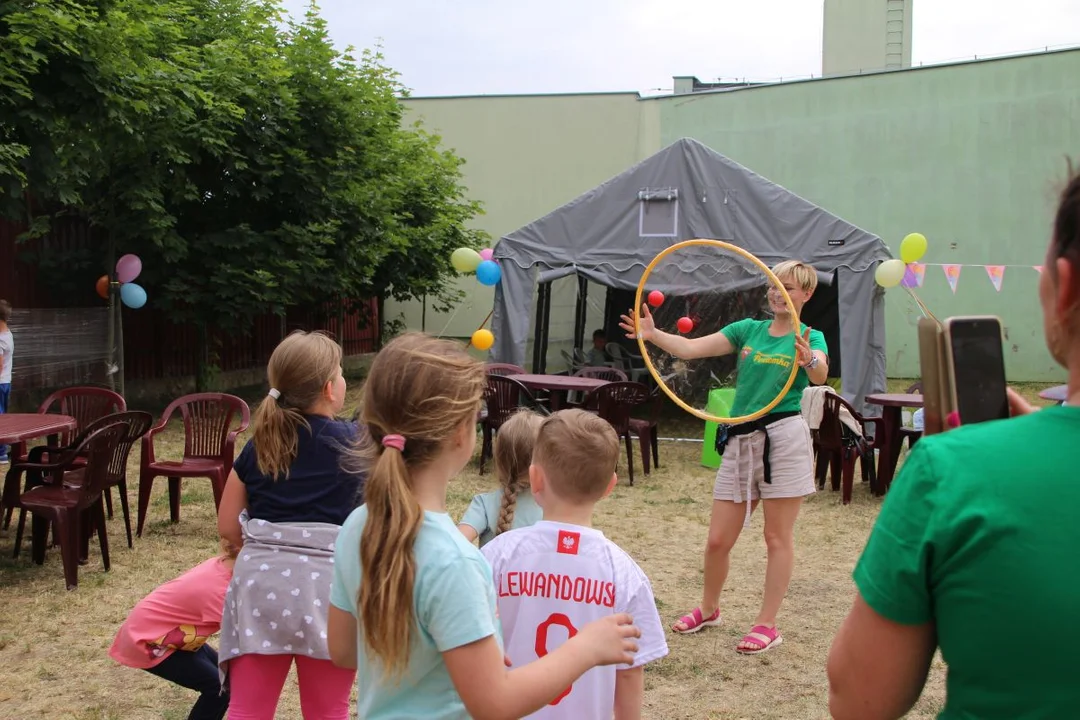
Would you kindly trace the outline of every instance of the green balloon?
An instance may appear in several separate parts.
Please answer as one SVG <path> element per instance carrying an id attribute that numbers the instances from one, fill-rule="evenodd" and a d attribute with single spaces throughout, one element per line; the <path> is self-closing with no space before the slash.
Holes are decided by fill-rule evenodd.
<path id="1" fill-rule="evenodd" d="M 450 260 L 454 269 L 461 273 L 469 273 L 474 272 L 481 262 L 482 258 L 478 252 L 470 248 L 458 248 L 452 254 Z"/>
<path id="2" fill-rule="evenodd" d="M 912 263 L 920 260 L 927 250 L 927 240 L 925 236 L 920 233 L 912 233 L 904 237 L 900 246 L 900 259 L 905 263 Z"/>

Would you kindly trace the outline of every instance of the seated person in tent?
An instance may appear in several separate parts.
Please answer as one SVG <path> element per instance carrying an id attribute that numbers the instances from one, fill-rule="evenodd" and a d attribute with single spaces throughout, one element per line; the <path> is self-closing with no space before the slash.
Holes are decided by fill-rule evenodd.
<path id="1" fill-rule="evenodd" d="M 593 346 L 586 355 L 586 361 L 588 366 L 603 366 L 612 360 L 606 349 L 607 343 L 606 332 L 602 329 L 598 329 L 593 332 L 592 340 Z"/>

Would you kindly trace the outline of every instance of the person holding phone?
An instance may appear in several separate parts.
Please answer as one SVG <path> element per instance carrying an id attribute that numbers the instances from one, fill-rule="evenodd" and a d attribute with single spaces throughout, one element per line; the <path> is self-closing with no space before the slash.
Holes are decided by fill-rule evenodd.
<path id="1" fill-rule="evenodd" d="M 828 661 L 831 715 L 837 719 L 882 720 L 902 717 L 912 708 L 923 688 L 935 650 L 939 648 L 948 667 L 946 704 L 939 717 L 1013 720 L 1074 717 L 1080 696 L 1075 669 L 1075 648 L 1080 642 L 1080 625 L 1072 620 L 1080 602 L 1080 524 L 1075 519 L 1080 500 L 1077 460 L 1080 414 L 1080 176 L 1070 171 L 1071 178 L 1061 197 L 1038 287 L 1046 342 L 1053 358 L 1069 372 L 1067 404 L 1037 411 L 1011 389 L 1006 393 L 1013 418 L 971 424 L 920 439 L 894 482 L 853 574 L 859 594 L 834 639 Z"/>

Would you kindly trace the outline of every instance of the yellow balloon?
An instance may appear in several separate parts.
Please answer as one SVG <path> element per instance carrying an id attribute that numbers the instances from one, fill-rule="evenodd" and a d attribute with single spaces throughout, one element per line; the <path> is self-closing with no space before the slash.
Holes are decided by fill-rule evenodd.
<path id="1" fill-rule="evenodd" d="M 900 246 L 900 258 L 905 264 L 918 261 L 925 253 L 927 249 L 927 240 L 925 236 L 920 233 L 912 233 L 904 237 Z"/>
<path id="2" fill-rule="evenodd" d="M 494 342 L 494 336 L 492 332 L 486 329 L 479 329 L 472 334 L 471 338 L 471 342 L 474 347 L 481 351 L 486 351 L 490 349 Z"/>
<path id="3" fill-rule="evenodd" d="M 475 271 L 483 259 L 478 252 L 470 248 L 458 248 L 452 254 L 450 259 L 451 263 L 455 270 L 462 273 L 470 273 Z"/>
<path id="4" fill-rule="evenodd" d="M 875 273 L 875 280 L 882 288 L 889 288 L 897 286 L 902 280 L 905 273 L 906 265 L 902 259 L 889 259 L 880 264 Z"/>

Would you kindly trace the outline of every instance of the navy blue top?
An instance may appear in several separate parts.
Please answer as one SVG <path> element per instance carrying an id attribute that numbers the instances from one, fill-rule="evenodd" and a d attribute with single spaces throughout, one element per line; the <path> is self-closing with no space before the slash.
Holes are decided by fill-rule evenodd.
<path id="1" fill-rule="evenodd" d="M 363 487 L 366 476 L 342 468 L 346 449 L 354 444 L 358 431 L 356 423 L 319 416 L 306 416 L 312 430 L 299 426 L 297 455 L 290 467 L 288 477 L 277 479 L 266 476 L 259 470 L 253 440 L 249 440 L 234 463 L 234 469 L 247 490 L 249 515 L 253 518 L 274 522 L 321 522 L 341 525 L 353 510 L 363 503 Z"/>

